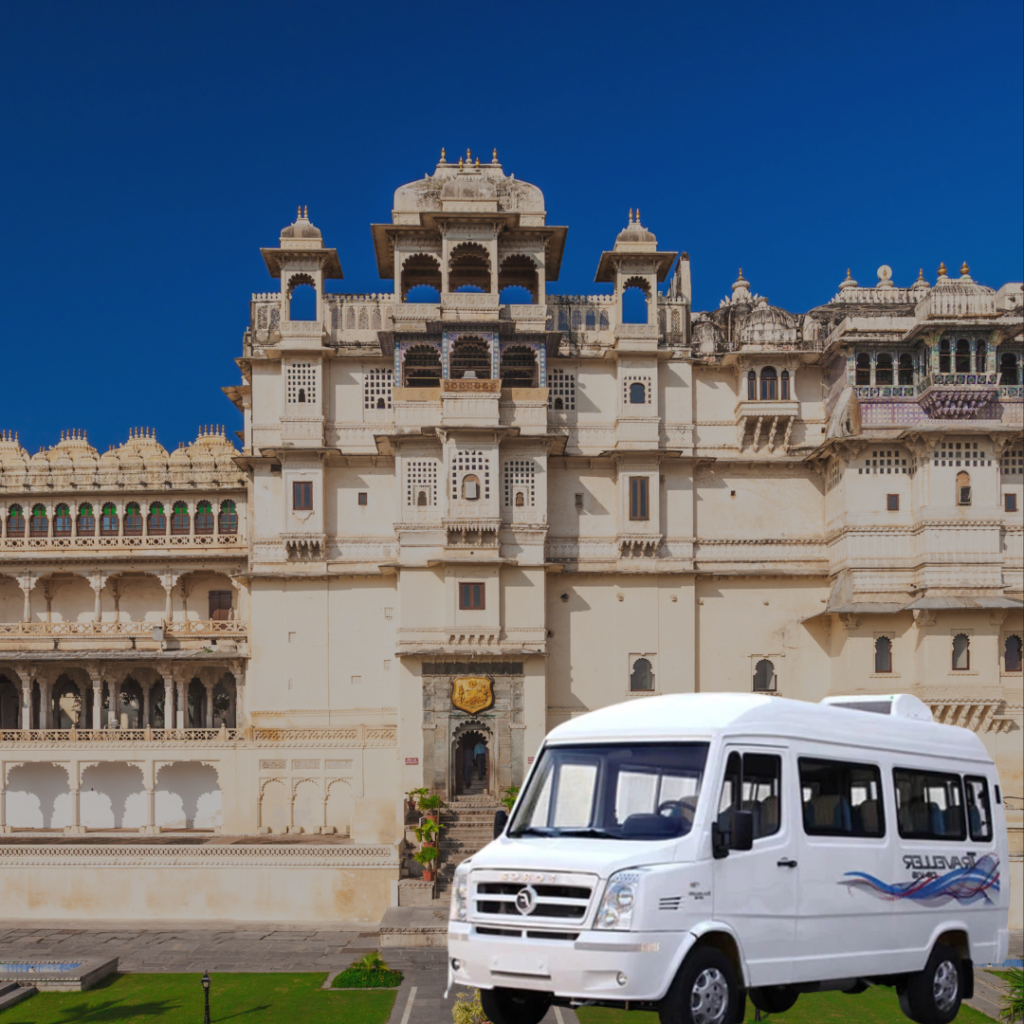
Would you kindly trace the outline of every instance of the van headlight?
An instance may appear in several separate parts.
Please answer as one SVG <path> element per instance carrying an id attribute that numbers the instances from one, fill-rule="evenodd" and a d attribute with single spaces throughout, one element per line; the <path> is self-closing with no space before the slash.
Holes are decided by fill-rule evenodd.
<path id="1" fill-rule="evenodd" d="M 469 869 L 464 869 L 461 865 L 454 874 L 453 887 L 450 908 L 449 919 L 456 921 L 466 921 L 468 914 Z"/>
<path id="2" fill-rule="evenodd" d="M 632 923 L 633 912 L 636 904 L 640 880 L 640 871 L 619 871 L 609 878 L 596 918 L 595 928 L 601 930 L 630 930 Z"/>

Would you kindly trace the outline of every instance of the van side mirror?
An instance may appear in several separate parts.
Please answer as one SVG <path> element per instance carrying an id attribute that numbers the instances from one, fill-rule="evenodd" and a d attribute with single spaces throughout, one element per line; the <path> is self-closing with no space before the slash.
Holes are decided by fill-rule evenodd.
<path id="1" fill-rule="evenodd" d="M 493 831 L 493 837 L 496 839 L 503 833 L 508 821 L 508 812 L 503 807 L 495 812 Z"/>
<path id="2" fill-rule="evenodd" d="M 748 851 L 752 849 L 753 841 L 753 814 L 749 811 L 734 811 L 732 814 L 730 839 L 729 846 L 731 850 L 740 851 Z"/>

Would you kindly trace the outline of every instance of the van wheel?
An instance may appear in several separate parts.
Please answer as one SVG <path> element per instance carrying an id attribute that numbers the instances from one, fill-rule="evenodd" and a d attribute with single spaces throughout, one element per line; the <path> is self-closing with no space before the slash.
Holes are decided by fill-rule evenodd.
<path id="1" fill-rule="evenodd" d="M 742 1020 L 742 1009 L 739 1003 L 740 994 L 734 967 L 730 959 L 719 950 L 709 947 L 698 947 L 684 962 L 659 1008 L 659 1024 L 733 1024 L 737 1020 Z"/>
<path id="2" fill-rule="evenodd" d="M 482 1007 L 486 1016 L 492 1024 L 540 1024 L 550 1007 L 550 997 L 545 994 L 520 990 L 500 989 L 481 990 L 480 994 Z"/>
<path id="3" fill-rule="evenodd" d="M 919 1024 L 949 1024 L 957 1017 L 962 997 L 962 970 L 959 954 L 951 946 L 937 945 L 933 950 L 923 971 L 909 975 L 898 989 L 900 1006 L 905 1016 Z"/>
<path id="4" fill-rule="evenodd" d="M 748 993 L 751 1001 L 755 1008 L 766 1013 L 782 1013 L 787 1011 L 795 1005 L 800 994 L 798 990 L 791 986 L 769 986 L 750 989 Z"/>

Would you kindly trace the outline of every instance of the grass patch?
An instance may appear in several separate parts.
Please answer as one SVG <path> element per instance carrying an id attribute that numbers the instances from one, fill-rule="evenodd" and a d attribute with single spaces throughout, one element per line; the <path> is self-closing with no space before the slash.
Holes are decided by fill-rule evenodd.
<path id="1" fill-rule="evenodd" d="M 305 1024 L 385 1024 L 395 1002 L 396 992 L 333 992 L 321 990 L 326 973 L 214 973 L 210 992 L 212 1021 L 231 1021 L 235 1024 L 292 1024 L 299 1019 Z M 0 1013 L 0 1024 L 108 1024 L 195 1024 L 203 1019 L 203 993 L 199 974 L 115 974 L 87 992 L 43 993 Z"/>
<path id="2" fill-rule="evenodd" d="M 803 994 L 792 1009 L 782 1014 L 762 1014 L 762 1020 L 774 1024 L 909 1024 L 899 1007 L 894 988 L 873 987 L 858 995 L 846 995 L 836 992 Z M 658 1024 L 657 1014 L 633 1011 L 624 1011 L 596 1008 L 583 1008 L 576 1011 L 581 1024 Z M 989 1017 L 965 1005 L 961 1009 L 956 1019 L 957 1024 L 992 1024 Z M 750 1023 L 754 1018 L 754 1008 L 748 1000 L 745 1020 Z"/>
<path id="3" fill-rule="evenodd" d="M 383 970 L 369 970 L 353 966 L 338 974 L 332 983 L 332 988 L 397 988 L 403 980 L 403 975 L 401 971 L 387 969 Z"/>

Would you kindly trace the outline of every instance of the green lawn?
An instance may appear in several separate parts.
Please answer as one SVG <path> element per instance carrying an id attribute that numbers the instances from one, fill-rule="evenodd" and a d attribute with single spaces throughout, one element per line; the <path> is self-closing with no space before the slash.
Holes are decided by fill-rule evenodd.
<path id="1" fill-rule="evenodd" d="M 834 992 L 801 995 L 794 1008 L 784 1014 L 762 1015 L 762 1020 L 774 1024 L 910 1024 L 899 1009 L 897 997 L 894 989 L 875 987 L 859 995 L 850 996 Z M 630 1012 L 595 1008 L 585 1008 L 577 1011 L 580 1024 L 659 1024 L 655 1013 Z M 958 1024 L 991 1024 L 991 1019 L 965 1005 L 956 1018 Z M 754 1009 L 748 1000 L 745 1020 L 749 1024 L 754 1020 Z"/>
<path id="2" fill-rule="evenodd" d="M 211 1021 L 231 1021 L 240 1024 L 292 1024 L 300 1020 L 305 1024 L 385 1024 L 397 995 L 394 991 L 369 992 L 321 991 L 326 973 L 310 974 L 234 973 L 213 975 L 211 989 Z M 0 1024 L 74 1024 L 90 1022 L 197 1024 L 203 1020 L 203 993 L 198 974 L 125 974 L 113 976 L 87 992 L 63 993 L 41 993 L 5 1011 L 0 1011 Z"/>

